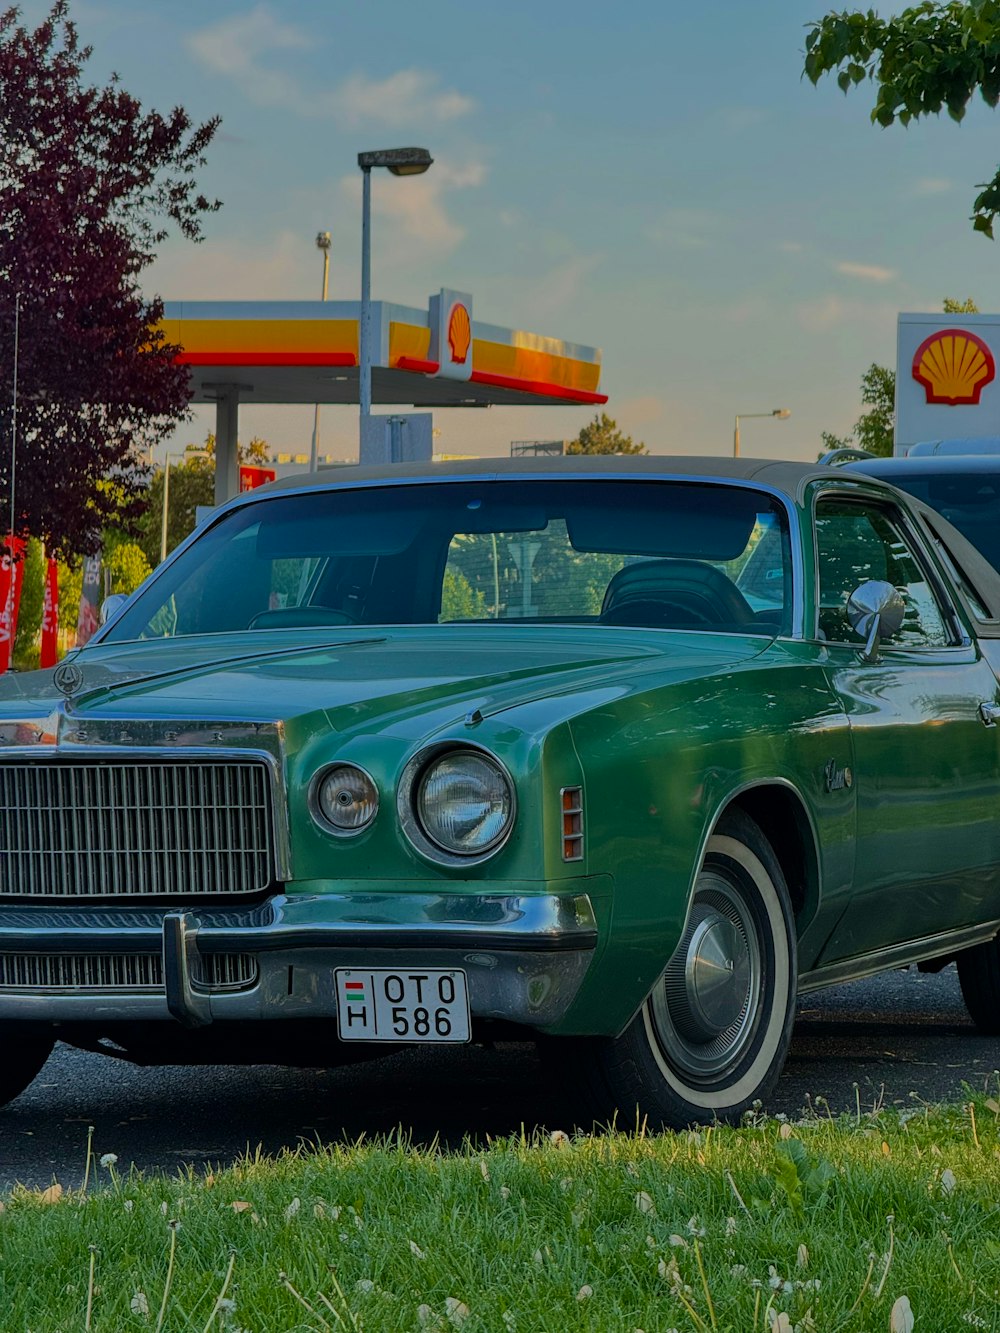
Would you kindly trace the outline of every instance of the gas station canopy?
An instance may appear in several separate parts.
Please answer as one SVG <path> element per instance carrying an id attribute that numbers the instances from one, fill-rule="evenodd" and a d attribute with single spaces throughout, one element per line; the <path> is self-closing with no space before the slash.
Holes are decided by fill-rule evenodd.
<path id="1" fill-rule="evenodd" d="M 358 403 L 360 305 L 356 302 L 286 301 L 166 302 L 162 327 L 167 341 L 182 348 L 176 360 L 190 367 L 192 402 L 215 401 L 220 385 L 239 384 L 241 400 L 270 404 Z M 446 292 L 432 299 L 428 311 L 382 302 L 371 303 L 374 403 L 456 407 L 495 404 L 604 404 L 608 397 L 598 392 L 601 364 L 600 350 L 548 337 L 471 321 L 471 342 L 461 363 L 453 361 L 447 343 L 442 357 L 435 317 L 440 306 L 456 307 L 455 297 L 471 312 L 472 297 Z M 459 366 L 467 373 L 457 376 L 448 372 Z"/>
<path id="2" fill-rule="evenodd" d="M 162 329 L 167 342 L 180 348 L 175 360 L 189 367 L 192 403 L 217 403 L 217 503 L 236 492 L 236 446 L 239 404 L 358 404 L 360 303 L 311 301 L 166 301 Z M 421 408 L 502 405 L 603 405 L 608 398 L 599 391 L 601 351 L 554 338 L 473 321 L 470 294 L 443 290 L 422 309 L 382 302 L 371 302 L 372 402 L 381 405 L 410 405 Z"/>

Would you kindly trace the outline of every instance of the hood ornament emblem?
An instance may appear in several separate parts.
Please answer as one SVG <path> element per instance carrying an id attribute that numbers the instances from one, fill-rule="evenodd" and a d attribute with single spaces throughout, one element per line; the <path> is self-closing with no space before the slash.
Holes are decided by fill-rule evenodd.
<path id="1" fill-rule="evenodd" d="M 55 670 L 52 678 L 54 686 L 66 696 L 67 700 L 80 689 L 84 681 L 84 674 L 82 668 L 74 661 L 66 658 Z"/>

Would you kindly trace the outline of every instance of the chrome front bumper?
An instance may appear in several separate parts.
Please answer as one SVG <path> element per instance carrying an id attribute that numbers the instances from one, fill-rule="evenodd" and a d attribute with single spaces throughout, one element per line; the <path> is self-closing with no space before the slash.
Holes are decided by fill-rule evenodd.
<path id="1" fill-rule="evenodd" d="M 587 893 L 507 896 L 377 892 L 365 894 L 276 897 L 254 908 L 170 910 L 86 907 L 0 907 L 0 956 L 86 959 L 95 955 L 162 959 L 162 984 L 154 989 L 79 985 L 0 985 L 0 1018 L 58 1022 L 174 1019 L 189 1027 L 203 1026 L 215 1020 L 250 1020 L 336 1016 L 334 970 L 339 967 L 401 968 L 413 965 L 466 971 L 472 1015 L 543 1028 L 560 1021 L 577 994 L 597 945 L 597 921 Z M 256 959 L 255 979 L 239 987 L 213 987 L 202 982 L 210 955 L 242 955 Z"/>

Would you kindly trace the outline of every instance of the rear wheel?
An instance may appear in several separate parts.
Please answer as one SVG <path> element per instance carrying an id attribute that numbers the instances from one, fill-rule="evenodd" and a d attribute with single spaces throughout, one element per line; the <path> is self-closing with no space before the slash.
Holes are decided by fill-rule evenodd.
<path id="1" fill-rule="evenodd" d="M 740 811 L 725 815 L 708 844 L 696 884 L 690 915 L 679 945 L 638 1014 L 619 1038 L 586 1043 L 587 1076 L 601 1120 L 615 1118 L 623 1129 L 642 1121 L 676 1128 L 716 1119 L 733 1121 L 772 1090 L 788 1052 L 794 1015 L 796 948 L 793 916 L 781 867 L 758 827 Z"/>
<path id="2" fill-rule="evenodd" d="M 8 1023 L 3 1057 L 0 1061 L 0 1106 L 5 1105 L 14 1099 L 29 1086 L 46 1062 L 55 1044 L 55 1038 L 51 1027 L 24 1023 Z"/>
<path id="3" fill-rule="evenodd" d="M 1000 935 L 992 940 L 959 953 L 956 960 L 959 979 L 966 1008 L 979 1029 L 983 1032 L 992 1035 L 1000 1035 Z"/>

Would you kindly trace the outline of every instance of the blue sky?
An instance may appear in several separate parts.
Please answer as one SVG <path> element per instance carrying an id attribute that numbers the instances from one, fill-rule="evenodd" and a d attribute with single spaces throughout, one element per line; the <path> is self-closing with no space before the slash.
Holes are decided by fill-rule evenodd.
<path id="1" fill-rule="evenodd" d="M 845 98 L 829 79 L 816 90 L 801 75 L 805 25 L 825 11 L 811 0 L 716 1 L 699 5 L 633 0 L 615 7 L 586 0 L 509 0 L 502 6 L 452 2 L 245 0 L 74 0 L 72 14 L 94 51 L 90 73 L 102 80 L 112 69 L 148 107 L 185 106 L 195 119 L 224 118 L 201 182 L 225 207 L 207 221 L 203 245 L 167 241 L 147 283 L 167 299 L 319 297 L 322 266 L 313 238 L 319 229 L 333 233 L 330 297 L 355 300 L 359 288 L 360 192 L 357 150 L 411 143 L 429 147 L 436 164 L 423 178 L 374 175 L 373 295 L 420 306 L 443 285 L 473 292 L 477 318 L 602 347 L 609 414 L 654 452 L 729 453 L 735 414 L 790 407 L 790 420 L 742 422 L 743 453 L 814 459 L 823 429 L 844 433 L 858 416 L 860 375 L 873 360 L 894 365 L 896 312 L 939 309 L 942 298 L 973 296 L 983 311 L 1000 310 L 996 245 L 973 233 L 968 218 L 977 183 L 991 177 L 999 155 L 998 115 L 977 104 L 960 128 L 946 119 L 882 131 L 869 123 L 870 95 L 865 87 Z M 509 439 L 571 436 L 592 414 L 585 408 L 436 412 L 440 449 L 454 452 L 506 453 Z M 241 435 L 264 434 L 276 447 L 308 450 L 311 409 L 243 408 Z M 356 448 L 355 412 L 325 409 L 321 450 L 345 458 Z M 212 421 L 204 408 L 177 440 L 196 439 Z M 22 10 L 31 23 L 48 9 L 32 0 Z"/>

